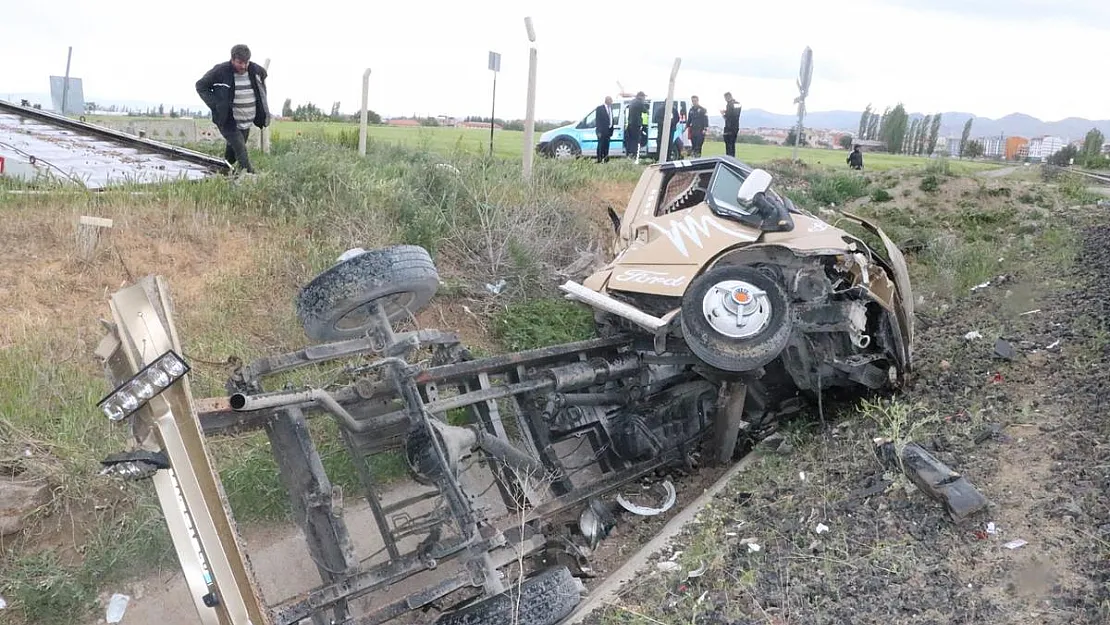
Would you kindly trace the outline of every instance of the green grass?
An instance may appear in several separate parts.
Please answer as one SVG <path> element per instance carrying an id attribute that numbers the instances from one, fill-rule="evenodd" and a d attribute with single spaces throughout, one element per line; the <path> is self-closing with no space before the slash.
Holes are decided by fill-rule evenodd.
<path id="1" fill-rule="evenodd" d="M 512 304 L 499 313 L 495 319 L 494 334 L 508 352 L 540 348 L 561 343 L 584 340 L 595 337 L 596 333 L 592 311 L 583 305 L 553 298 L 539 298 Z"/>

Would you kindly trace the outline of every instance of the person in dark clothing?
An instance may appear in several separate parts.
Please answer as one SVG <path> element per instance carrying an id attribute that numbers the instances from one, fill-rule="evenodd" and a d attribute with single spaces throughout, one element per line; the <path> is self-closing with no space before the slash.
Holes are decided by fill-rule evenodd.
<path id="1" fill-rule="evenodd" d="M 598 106 L 595 111 L 595 128 L 598 142 L 596 159 L 598 163 L 609 162 L 609 149 L 611 137 L 613 132 L 612 112 L 612 98 L 608 96 L 604 100 L 603 104 Z"/>
<path id="2" fill-rule="evenodd" d="M 855 145 L 853 151 L 848 155 L 847 162 L 851 169 L 856 170 L 863 170 L 863 158 L 860 145 Z"/>
<path id="3" fill-rule="evenodd" d="M 726 92 L 724 95 L 726 102 L 726 108 L 721 111 L 724 118 L 724 124 L 723 135 L 726 153 L 729 156 L 735 157 L 735 149 L 736 141 L 739 131 L 739 120 L 741 111 L 741 107 L 738 105 L 730 92 Z"/>
<path id="4" fill-rule="evenodd" d="M 196 91 L 212 112 L 212 120 L 226 141 L 225 159 L 232 165 L 238 164 L 240 170 L 254 173 L 247 150 L 247 142 L 252 124 L 262 129 L 271 123 L 267 100 L 266 85 L 267 72 L 264 68 L 250 61 L 251 53 L 246 45 L 239 44 L 232 47 L 230 61 L 217 64 L 196 82 Z"/>
<path id="5" fill-rule="evenodd" d="M 656 125 L 657 129 L 656 143 L 659 156 L 657 160 L 662 161 L 662 148 L 664 141 L 665 101 L 656 110 L 653 121 Z M 669 139 L 668 157 L 667 161 L 676 160 L 676 144 L 674 138 L 675 133 L 679 120 L 679 113 L 677 103 L 673 103 L 670 124 L 670 133 L 666 135 Z"/>
<path id="6" fill-rule="evenodd" d="M 701 157 L 706 131 L 709 125 L 709 121 L 706 109 L 700 106 L 698 96 L 691 96 L 691 107 L 688 112 L 687 119 L 687 123 L 691 144 L 691 153 L 694 158 Z"/>
<path id="7" fill-rule="evenodd" d="M 642 132 L 642 118 L 647 106 L 644 92 L 640 91 L 632 101 L 626 106 L 626 126 L 624 132 L 624 150 L 626 158 L 634 155 L 638 163 Z"/>

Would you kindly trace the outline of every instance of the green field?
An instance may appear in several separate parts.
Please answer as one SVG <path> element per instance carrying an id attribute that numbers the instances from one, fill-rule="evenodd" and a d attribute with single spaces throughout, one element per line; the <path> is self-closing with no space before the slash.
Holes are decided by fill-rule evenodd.
<path id="1" fill-rule="evenodd" d="M 368 127 L 368 135 L 371 141 L 419 148 L 423 150 L 445 154 L 459 151 L 474 154 L 484 154 L 489 152 L 490 133 L 488 129 L 473 128 L 423 127 L 398 127 L 379 125 Z M 314 137 L 338 139 L 349 145 L 357 145 L 358 125 L 353 123 L 274 121 L 272 128 L 272 140 L 281 141 Z M 787 146 L 738 144 L 736 158 L 755 165 L 793 157 L 793 149 Z M 878 171 L 921 166 L 929 162 L 929 158 L 877 153 L 865 153 L 865 170 Z M 809 148 L 799 149 L 799 158 L 810 165 L 847 170 L 845 151 Z M 493 152 L 497 157 L 519 159 L 523 149 L 523 133 L 519 131 L 494 130 Z M 967 173 L 998 168 L 1001 164 L 987 161 L 952 161 L 951 166 L 954 173 Z M 706 141 L 704 155 L 724 154 L 724 143 L 719 141 Z M 537 132 L 534 139 L 538 142 L 541 133 Z"/>
<path id="2" fill-rule="evenodd" d="M 415 128 L 380 126 L 370 126 L 367 135 L 375 141 L 420 147 L 431 151 L 444 152 L 455 150 L 484 153 L 489 151 L 489 133 L 488 129 L 427 127 Z M 303 122 L 279 121 L 274 123 L 272 133 L 276 140 L 300 136 L 325 135 L 336 136 L 357 131 L 357 125 L 325 122 Z M 787 146 L 739 144 L 737 148 L 737 158 L 748 163 L 765 163 L 776 160 L 792 158 L 793 149 Z M 920 166 L 929 162 L 929 158 L 876 153 L 865 155 L 865 167 L 869 170 L 884 170 Z M 845 151 L 808 148 L 800 148 L 798 157 L 808 164 L 847 169 Z M 501 157 L 520 158 L 523 148 L 523 133 L 518 131 L 494 130 L 494 154 Z M 961 173 L 998 168 L 998 163 L 988 162 L 955 161 L 951 164 L 955 172 Z M 724 154 L 724 143 L 717 141 L 707 141 L 703 151 L 705 155 Z"/>

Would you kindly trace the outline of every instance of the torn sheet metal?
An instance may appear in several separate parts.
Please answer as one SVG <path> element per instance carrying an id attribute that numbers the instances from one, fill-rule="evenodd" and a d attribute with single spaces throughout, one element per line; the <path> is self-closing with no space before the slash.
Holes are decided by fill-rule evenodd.
<path id="1" fill-rule="evenodd" d="M 0 169 L 0 174 L 31 181 L 43 179 L 74 184 L 93 190 L 124 184 L 146 184 L 176 180 L 194 180 L 229 171 L 230 165 L 223 159 L 82 122 L 52 113 L 0 101 L 0 158 L 4 164 Z"/>

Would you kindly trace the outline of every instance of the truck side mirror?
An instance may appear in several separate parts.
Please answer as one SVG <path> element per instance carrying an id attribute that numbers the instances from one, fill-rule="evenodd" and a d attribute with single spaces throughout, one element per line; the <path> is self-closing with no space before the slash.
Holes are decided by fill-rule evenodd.
<path id="1" fill-rule="evenodd" d="M 738 191 L 737 201 L 743 206 L 751 206 L 758 194 L 766 192 L 769 188 L 773 178 L 767 171 L 760 169 L 754 169 L 745 179 Z"/>

